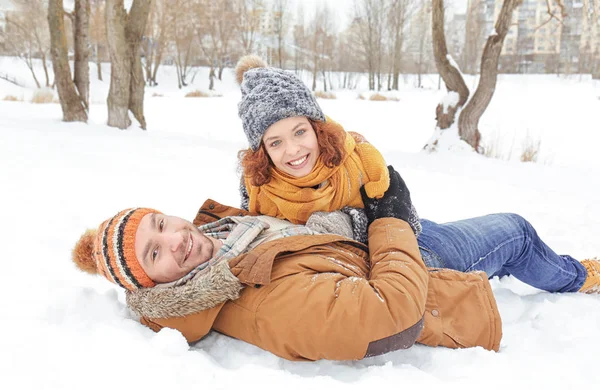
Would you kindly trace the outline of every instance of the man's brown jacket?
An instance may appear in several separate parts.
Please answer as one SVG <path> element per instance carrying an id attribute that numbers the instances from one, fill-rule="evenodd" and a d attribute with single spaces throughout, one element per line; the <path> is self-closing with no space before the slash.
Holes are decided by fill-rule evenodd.
<path id="1" fill-rule="evenodd" d="M 415 236 L 407 222 L 392 218 L 382 218 L 373 222 L 369 230 L 369 246 L 335 235 L 294 236 L 267 242 L 217 268 L 209 280 L 197 285 L 149 289 L 127 295 L 128 305 L 140 315 L 141 322 L 156 331 L 166 327 L 179 330 L 189 342 L 196 342 L 213 330 L 255 345 L 289 360 L 354 360 L 412 346 L 416 342 L 428 345 L 454 348 L 479 346 L 497 352 L 501 336 L 501 320 L 487 276 L 481 272 L 466 273 L 444 269 L 427 269 L 421 258 Z M 193 222 L 198 226 L 226 216 L 246 214 L 242 211 L 207 200 Z"/>

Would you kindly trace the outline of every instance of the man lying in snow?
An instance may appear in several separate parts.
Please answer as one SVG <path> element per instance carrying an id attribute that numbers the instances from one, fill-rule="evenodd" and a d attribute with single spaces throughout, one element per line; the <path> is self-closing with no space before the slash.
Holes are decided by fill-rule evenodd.
<path id="1" fill-rule="evenodd" d="M 515 214 L 498 214 L 440 225 L 422 219 L 423 230 L 418 241 L 408 223 L 411 204 L 409 192 L 402 178 L 390 167 L 390 187 L 381 200 L 369 199 L 361 190 L 369 225 L 368 247 L 343 236 L 352 232 L 347 215 L 336 212 L 316 214 L 303 226 L 264 216 L 251 216 L 243 211 L 207 200 L 192 222 L 145 208 L 126 209 L 82 236 L 73 250 L 73 260 L 81 270 L 99 274 L 126 289 L 127 304 L 140 318 L 141 322 L 156 331 L 166 327 L 179 330 L 190 343 L 198 341 L 212 330 L 248 342 L 289 360 L 353 360 L 411 347 L 414 343 L 455 348 L 479 346 L 497 351 L 501 337 L 501 320 L 487 276 L 512 274 L 525 282 L 548 291 L 600 292 L 600 265 L 594 259 L 580 262 L 568 256 L 558 256 L 543 243 L 528 222 Z"/>

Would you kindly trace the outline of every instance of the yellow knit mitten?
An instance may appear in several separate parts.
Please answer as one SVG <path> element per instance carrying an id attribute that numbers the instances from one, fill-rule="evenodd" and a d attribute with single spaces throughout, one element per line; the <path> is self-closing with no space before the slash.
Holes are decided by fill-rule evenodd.
<path id="1" fill-rule="evenodd" d="M 587 293 L 589 294 L 596 293 L 600 293 L 600 260 L 596 259 L 582 260 L 581 262 L 587 270 L 587 276 L 585 281 L 579 292 Z"/>

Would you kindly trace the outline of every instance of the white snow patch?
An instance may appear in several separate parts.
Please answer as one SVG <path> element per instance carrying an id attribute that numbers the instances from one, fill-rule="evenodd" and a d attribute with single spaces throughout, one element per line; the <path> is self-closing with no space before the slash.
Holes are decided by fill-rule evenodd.
<path id="1" fill-rule="evenodd" d="M 169 330 L 156 334 L 139 323 L 125 305 L 124 293 L 101 277 L 93 277 L 76 270 L 70 259 L 72 246 L 86 228 L 92 228 L 121 209 L 134 206 L 147 206 L 192 219 L 203 201 L 210 197 L 225 204 L 239 205 L 236 152 L 247 145 L 236 110 L 240 94 L 230 68 L 216 87 L 222 98 L 184 99 L 185 92 L 208 87 L 208 69 L 201 68 L 192 86 L 178 90 L 173 67 L 161 67 L 157 87 L 146 89 L 147 132 L 133 126 L 127 132 L 106 127 L 106 99 L 110 77 L 107 63 L 103 82 L 96 80 L 95 65 L 91 63 L 91 106 L 89 124 L 63 123 L 59 104 L 36 105 L 28 103 L 33 91 L 31 76 L 22 61 L 0 56 L 0 70 L 27 81 L 26 89 L 0 79 L 0 156 L 3 216 L 0 232 L 2 239 L 2 330 L 0 334 L 0 387 L 26 389 L 89 389 L 126 388 L 244 388 L 284 387 L 288 389 L 325 388 L 329 389 L 402 386 L 481 389 L 482 382 L 493 388 L 513 388 L 515 383 L 527 388 L 586 388 L 596 383 L 590 373 L 596 372 L 599 349 L 600 297 L 595 295 L 544 293 L 511 277 L 490 280 L 503 318 L 503 337 L 499 354 L 480 349 L 454 350 L 421 346 L 355 362 L 288 362 L 245 342 L 214 333 L 188 349 L 179 334 Z M 494 96 L 479 125 L 484 140 L 492 134 L 502 135 L 499 142 L 518 145 L 528 132 L 542 138 L 542 161 L 552 159 L 552 164 L 522 164 L 516 155 L 511 161 L 491 160 L 477 155 L 459 142 L 455 128 L 441 142 L 449 152 L 420 153 L 435 129 L 435 108 L 445 92 L 437 89 L 437 75 L 423 75 L 424 88 L 412 88 L 416 76 L 406 75 L 394 105 L 356 100 L 357 93 L 366 92 L 367 77 L 360 78 L 357 91 L 334 91 L 339 99 L 319 102 L 325 112 L 342 125 L 365 136 L 404 177 L 420 217 L 442 222 L 499 212 L 516 212 L 526 217 L 549 246 L 579 259 L 600 255 L 598 232 L 600 173 L 598 120 L 600 85 L 587 75 L 568 77 L 549 75 L 500 75 Z M 24 97 L 24 102 L 2 101 L 7 94 Z M 314 278 L 340 278 L 332 272 Z M 468 86 L 474 78 L 465 74 Z"/>
<path id="2" fill-rule="evenodd" d="M 440 103 L 442 104 L 444 114 L 447 114 L 448 112 L 449 107 L 455 107 L 458 103 L 459 102 L 460 98 L 459 94 L 455 91 L 449 91 L 443 98 Z"/>
<path id="3" fill-rule="evenodd" d="M 151 342 L 154 347 L 163 354 L 175 356 L 179 355 L 183 355 L 189 351 L 189 344 L 180 332 L 176 330 L 168 328 L 163 328 L 153 337 Z"/>

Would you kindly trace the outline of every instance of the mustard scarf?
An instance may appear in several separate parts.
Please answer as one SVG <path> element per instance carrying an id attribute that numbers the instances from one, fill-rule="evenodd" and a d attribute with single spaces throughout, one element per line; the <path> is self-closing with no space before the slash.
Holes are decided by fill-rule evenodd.
<path id="1" fill-rule="evenodd" d="M 380 152 L 364 139 L 359 133 L 346 133 L 344 148 L 346 153 L 341 164 L 332 168 L 326 167 L 320 157 L 310 174 L 300 178 L 294 177 L 280 171 L 273 167 L 271 171 L 272 177 L 270 182 L 260 187 L 252 185 L 248 176 L 244 178 L 249 197 L 249 212 L 286 219 L 295 224 L 305 224 L 312 213 L 318 211 L 335 211 L 347 206 L 364 208 L 360 194 L 360 188 L 364 184 L 367 195 L 372 198 L 381 198 L 389 186 L 389 173 L 384 159 Z M 342 126 L 334 122 L 334 126 Z"/>

